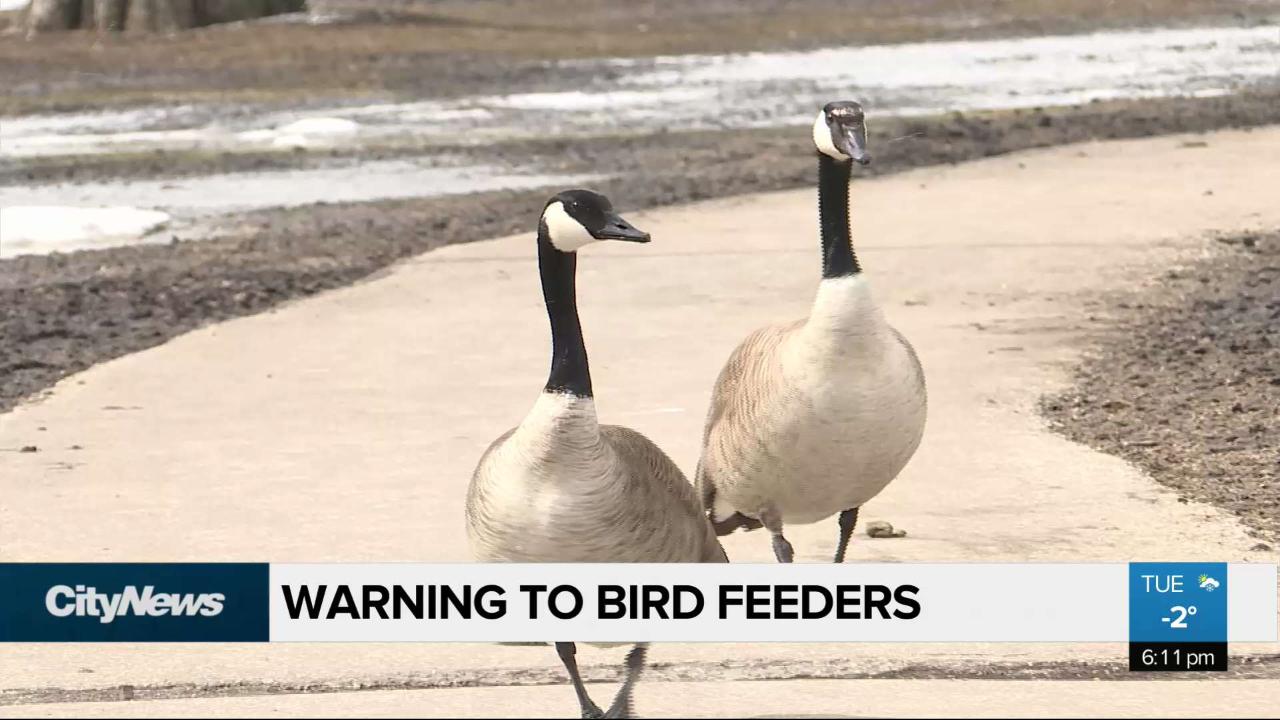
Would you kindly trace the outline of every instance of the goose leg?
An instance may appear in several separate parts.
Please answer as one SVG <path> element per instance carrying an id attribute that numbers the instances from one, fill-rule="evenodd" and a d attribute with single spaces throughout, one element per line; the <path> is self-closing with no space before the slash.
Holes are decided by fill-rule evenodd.
<path id="1" fill-rule="evenodd" d="M 777 561 L 781 563 L 792 563 L 794 556 L 793 548 L 783 535 L 781 518 L 777 512 L 771 509 L 760 512 L 760 519 L 762 523 L 770 532 L 772 536 L 772 545 Z"/>
<path id="2" fill-rule="evenodd" d="M 633 716 L 632 698 L 634 685 L 643 670 L 648 647 L 648 643 L 638 643 L 629 653 L 626 659 L 626 668 L 623 682 L 615 698 L 603 717 L 607 718 L 629 718 Z"/>
<path id="3" fill-rule="evenodd" d="M 834 563 L 839 564 L 844 562 L 846 551 L 858 517 L 859 508 L 852 508 L 841 512 L 838 520 L 839 526 L 839 539 L 837 548 L 835 552 Z"/>
<path id="4" fill-rule="evenodd" d="M 576 661 L 576 644 L 571 642 L 557 642 L 555 645 L 557 652 L 569 675 L 579 702 L 583 718 L 604 718 L 602 711 L 590 698 L 581 679 Z"/>

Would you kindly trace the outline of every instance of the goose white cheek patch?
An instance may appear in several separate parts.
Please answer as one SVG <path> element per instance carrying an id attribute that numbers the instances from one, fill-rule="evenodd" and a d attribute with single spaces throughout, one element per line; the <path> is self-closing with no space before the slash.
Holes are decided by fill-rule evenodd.
<path id="1" fill-rule="evenodd" d="M 547 228 L 549 240 L 555 247 L 563 252 L 573 252 L 586 245 L 598 241 L 580 223 L 567 213 L 561 202 L 555 202 L 548 206 L 544 212 L 543 218 Z"/>
<path id="2" fill-rule="evenodd" d="M 831 130 L 826 120 L 825 113 L 820 111 L 813 126 L 813 140 L 817 149 L 822 153 L 837 160 L 850 160 L 849 156 L 844 154 L 835 146 L 831 136 Z"/>

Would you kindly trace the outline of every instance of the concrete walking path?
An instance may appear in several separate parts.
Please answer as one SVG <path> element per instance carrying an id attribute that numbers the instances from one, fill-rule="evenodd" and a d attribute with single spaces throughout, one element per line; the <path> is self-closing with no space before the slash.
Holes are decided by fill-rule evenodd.
<path id="1" fill-rule="evenodd" d="M 1126 681 L 1122 682 L 947 680 L 792 680 L 745 683 L 718 682 L 650 683 L 635 708 L 642 718 L 657 710 L 655 699 L 663 698 L 664 715 L 695 718 L 798 718 L 964 717 L 968 718 L 1197 717 L 1274 718 L 1280 680 L 1240 680 L 1227 685 L 1190 681 Z M 233 716 L 244 717 L 440 717 L 473 718 L 510 717 L 550 718 L 575 716 L 573 703 L 564 703 L 564 687 L 487 687 L 408 691 L 380 691 L 327 694 L 42 705 L 0 707 L 0 717 L 118 717 L 163 718 Z M 604 691 L 593 686 L 592 692 L 605 698 Z"/>

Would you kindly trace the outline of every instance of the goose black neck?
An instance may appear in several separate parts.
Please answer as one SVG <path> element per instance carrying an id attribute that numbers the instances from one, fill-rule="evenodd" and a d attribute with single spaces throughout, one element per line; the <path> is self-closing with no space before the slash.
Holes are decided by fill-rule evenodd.
<path id="1" fill-rule="evenodd" d="M 852 162 L 839 162 L 825 154 L 819 152 L 819 197 L 820 223 L 823 257 L 823 279 L 851 276 L 860 273 L 861 269 L 852 246 L 849 213 L 849 185 Z"/>
<path id="2" fill-rule="evenodd" d="M 540 224 L 538 239 L 538 254 L 540 275 L 545 303 L 550 322 L 553 350 L 549 377 L 544 390 L 548 392 L 567 393 L 580 397 L 592 397 L 592 388 L 586 351 L 577 309 L 576 290 L 576 253 L 566 253 L 555 248 L 550 241 L 545 224 Z"/>

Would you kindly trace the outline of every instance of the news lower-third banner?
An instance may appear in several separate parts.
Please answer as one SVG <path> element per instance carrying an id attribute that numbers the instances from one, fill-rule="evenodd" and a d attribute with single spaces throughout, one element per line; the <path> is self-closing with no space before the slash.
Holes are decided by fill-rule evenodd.
<path id="1" fill-rule="evenodd" d="M 1277 569 L 1276 565 L 1211 563 L 1050 564 L 270 564 L 262 563 L 70 564 L 0 564 L 0 642 L 299 642 L 322 641 L 431 642 L 603 642 L 918 641 L 941 642 L 1130 642 L 1132 662 L 1149 667 L 1203 662 L 1193 651 L 1233 642 L 1277 641 Z"/>

